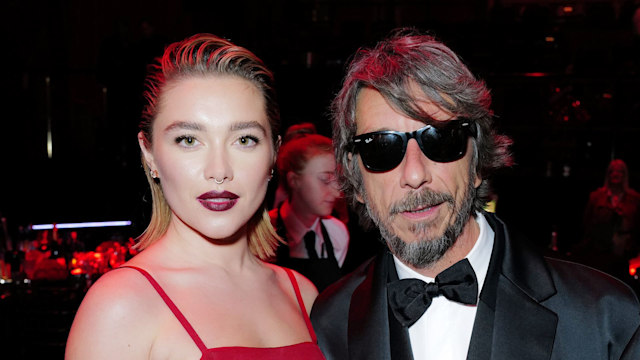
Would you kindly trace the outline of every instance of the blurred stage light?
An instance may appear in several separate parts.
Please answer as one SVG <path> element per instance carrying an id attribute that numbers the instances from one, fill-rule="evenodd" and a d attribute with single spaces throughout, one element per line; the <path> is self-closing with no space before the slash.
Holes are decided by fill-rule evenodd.
<path id="1" fill-rule="evenodd" d="M 104 221 L 102 222 L 94 222 L 72 223 L 63 223 L 55 224 L 58 229 L 80 228 L 103 227 L 127 226 L 131 225 L 131 221 Z M 54 224 L 39 224 L 37 225 L 33 225 L 32 228 L 34 230 L 40 230 L 53 229 Z"/>

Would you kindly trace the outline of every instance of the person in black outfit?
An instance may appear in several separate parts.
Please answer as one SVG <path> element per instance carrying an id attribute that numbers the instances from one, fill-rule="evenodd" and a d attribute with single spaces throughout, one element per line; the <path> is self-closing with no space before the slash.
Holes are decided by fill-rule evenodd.
<path id="1" fill-rule="evenodd" d="M 287 194 L 287 198 L 277 207 L 271 210 L 269 214 L 273 225 L 280 236 L 287 242 L 278 248 L 276 264 L 296 270 L 311 280 L 320 291 L 343 275 L 341 269 L 345 261 L 349 246 L 349 233 L 344 223 L 331 215 L 336 201 L 341 195 L 335 179 L 335 161 L 331 139 L 317 134 L 310 134 L 285 142 L 279 151 L 277 165 L 279 178 Z"/>

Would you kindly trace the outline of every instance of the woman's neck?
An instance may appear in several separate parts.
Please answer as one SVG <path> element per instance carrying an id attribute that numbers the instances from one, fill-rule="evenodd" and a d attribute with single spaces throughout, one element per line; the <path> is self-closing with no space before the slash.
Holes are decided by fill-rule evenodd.
<path id="1" fill-rule="evenodd" d="M 620 184 L 609 184 L 608 190 L 610 194 L 618 196 L 622 195 L 625 191 L 623 186 Z"/>
<path id="2" fill-rule="evenodd" d="M 255 264 L 258 260 L 251 252 L 248 245 L 248 240 L 245 231 L 230 238 L 226 239 L 209 239 L 201 234 L 186 226 L 171 224 L 167 230 L 167 232 L 158 242 L 155 250 L 161 253 L 160 257 L 163 257 L 172 264 L 179 266 L 182 264 L 189 267 L 208 266 L 218 266 L 223 268 L 239 270 L 244 268 L 249 265 Z"/>

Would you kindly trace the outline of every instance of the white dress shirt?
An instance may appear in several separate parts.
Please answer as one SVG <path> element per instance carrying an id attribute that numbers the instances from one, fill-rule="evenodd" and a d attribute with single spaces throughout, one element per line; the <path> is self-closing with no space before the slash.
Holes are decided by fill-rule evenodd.
<path id="1" fill-rule="evenodd" d="M 476 314 L 477 306 L 466 305 L 452 301 L 443 296 L 433 298 L 431 305 L 418 321 L 408 328 L 414 360 L 437 359 L 466 360 Z M 478 294 L 480 294 L 487 272 L 492 251 L 495 234 L 481 213 L 477 213 L 476 220 L 479 225 L 480 233 L 477 241 L 467 257 L 476 275 L 478 282 Z M 394 260 L 398 275 L 400 279 L 411 278 L 416 278 L 429 283 L 435 279 L 424 276 L 414 271 L 400 261 L 394 256 Z"/>
<path id="2" fill-rule="evenodd" d="M 280 214 L 285 225 L 290 257 L 295 258 L 308 258 L 307 252 L 303 238 L 306 233 L 311 230 L 315 232 L 316 236 L 315 248 L 317 253 L 320 258 L 327 258 L 328 256 L 320 223 L 324 226 L 330 238 L 334 250 L 334 254 L 339 266 L 342 267 L 346 257 L 349 243 L 349 233 L 345 224 L 337 218 L 330 216 L 323 218 L 317 218 L 311 227 L 306 227 L 298 218 L 292 210 L 288 200 L 284 200 L 280 209 Z"/>

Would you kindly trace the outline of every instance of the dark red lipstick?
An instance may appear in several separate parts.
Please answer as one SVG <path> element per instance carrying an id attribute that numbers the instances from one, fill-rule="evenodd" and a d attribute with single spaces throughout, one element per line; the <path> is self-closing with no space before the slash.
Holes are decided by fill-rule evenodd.
<path id="1" fill-rule="evenodd" d="M 212 211 L 225 211 L 231 209 L 237 202 L 239 196 L 231 192 L 225 191 L 221 192 L 217 191 L 210 191 L 200 195 L 197 199 L 204 207 Z"/>

